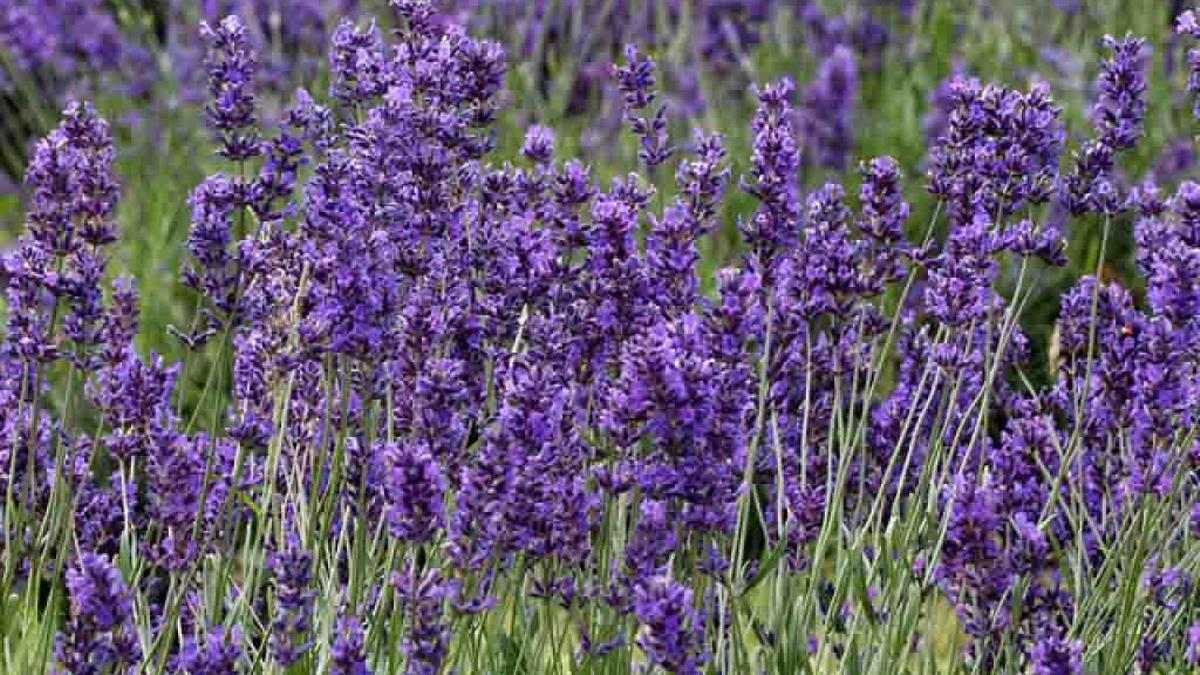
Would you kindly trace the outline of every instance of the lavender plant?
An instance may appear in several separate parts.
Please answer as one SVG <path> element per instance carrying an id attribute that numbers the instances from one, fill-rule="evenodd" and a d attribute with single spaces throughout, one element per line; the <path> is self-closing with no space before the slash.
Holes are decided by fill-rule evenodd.
<path id="1" fill-rule="evenodd" d="M 300 91 L 278 117 L 262 112 L 262 59 L 236 15 L 203 27 L 209 124 L 222 168 L 194 188 L 183 282 L 197 296 L 195 322 L 174 334 L 189 354 L 181 364 L 140 351 L 137 285 L 108 275 L 109 247 L 121 238 L 112 130 L 89 104 L 72 104 L 32 155 L 25 234 L 3 261 L 8 325 L 0 351 L 1 631 L 4 669 L 15 672 L 344 673 L 1179 672 L 1195 666 L 1198 646 L 1200 331 L 1200 185 L 1186 181 L 1173 191 L 1115 180 L 1118 164 L 1147 134 L 1143 41 L 1108 39 L 1091 119 L 1095 136 L 1075 144 L 1047 85 L 1013 89 L 961 76 L 949 83 L 923 185 L 939 206 L 928 222 L 914 222 L 899 161 L 885 156 L 862 161 L 857 198 L 838 182 L 806 191 L 800 172 L 849 162 L 855 55 L 838 47 L 799 97 L 790 79 L 757 86 L 752 155 L 735 191 L 723 136 L 698 130 L 690 143 L 673 139 L 653 60 L 634 49 L 613 73 L 645 170 L 602 182 L 583 161 L 563 157 L 550 128 L 530 126 L 517 165 L 495 153 L 507 62 L 499 44 L 473 38 L 424 0 L 392 0 L 391 29 L 343 22 L 329 43 L 329 96 Z M 1045 274 L 1067 262 L 1066 226 L 1101 230 L 1097 269 L 1061 297 L 1052 383 L 1040 387 L 1029 374 L 1041 365 L 1021 321 Z M 757 204 L 738 224 L 743 258 L 709 277 L 699 261 L 736 191 Z M 1100 276 L 1111 232 L 1132 213 L 1144 298 Z M 178 381 L 195 367 L 208 370 L 197 410 L 185 404 Z"/>

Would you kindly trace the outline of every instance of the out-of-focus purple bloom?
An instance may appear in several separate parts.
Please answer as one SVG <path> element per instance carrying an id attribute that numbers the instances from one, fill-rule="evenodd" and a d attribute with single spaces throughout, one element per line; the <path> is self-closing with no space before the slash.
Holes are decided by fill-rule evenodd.
<path id="1" fill-rule="evenodd" d="M 1200 622 L 1189 627 L 1187 634 L 1187 642 L 1188 644 L 1185 656 L 1188 662 L 1194 665 L 1200 665 Z"/>
<path id="2" fill-rule="evenodd" d="M 1086 80 L 1084 74 L 1084 65 L 1076 53 L 1071 50 L 1052 45 L 1042 48 L 1039 52 L 1039 56 L 1042 63 L 1046 65 L 1051 72 L 1051 80 L 1057 90 L 1064 90 L 1082 93 L 1086 85 Z"/>
<path id="3" fill-rule="evenodd" d="M 853 51 L 839 44 L 822 63 L 813 82 L 804 91 L 798 112 L 798 133 L 802 147 L 806 150 L 804 160 L 808 163 L 836 171 L 843 171 L 847 167 L 854 144 L 854 121 L 858 92 L 857 64 Z"/>
<path id="4" fill-rule="evenodd" d="M 1140 640 L 1136 656 L 1136 660 L 1139 672 L 1145 674 L 1152 673 L 1155 669 L 1157 664 L 1169 654 L 1169 646 L 1161 642 L 1152 635 L 1143 635 Z"/>
<path id="5" fill-rule="evenodd" d="M 1191 47 L 1187 52 L 1187 59 L 1190 70 L 1187 86 L 1187 91 L 1195 97 L 1193 116 L 1200 120 L 1200 47 Z M 1195 10 L 1188 10 L 1177 16 L 1175 28 L 1176 33 L 1189 36 L 1195 40 L 1200 40 L 1200 21 Z"/>
<path id="6" fill-rule="evenodd" d="M 807 1 L 795 3 L 798 17 L 809 33 L 805 40 L 810 52 L 819 59 L 829 55 L 840 46 L 851 48 L 873 69 L 878 69 L 888 40 L 887 28 L 874 17 L 865 12 L 852 14 L 833 15 L 826 13 L 820 2 Z"/>
<path id="7" fill-rule="evenodd" d="M 1142 575 L 1143 588 L 1150 599 L 1159 607 L 1172 612 L 1179 611 L 1190 595 L 1193 587 L 1193 580 L 1190 574 L 1176 567 L 1161 567 L 1156 561 L 1152 559 L 1148 570 Z"/>
<path id="8" fill-rule="evenodd" d="M 0 32 L 5 38 L 5 55 L 12 59 L 14 66 L 24 72 L 31 72 L 44 64 L 51 63 L 55 56 L 56 39 L 51 33 L 51 27 L 39 22 L 39 13 L 26 2 L 10 2 L 0 12 Z M 6 74 L 3 83 L 6 89 L 13 87 Z"/>
<path id="9" fill-rule="evenodd" d="M 762 40 L 762 27 L 771 17 L 774 7 L 772 2 L 761 0 L 706 0 L 697 7 L 694 16 L 702 36 L 700 52 L 707 62 L 717 67 L 730 63 L 747 53 Z"/>
<path id="10" fill-rule="evenodd" d="M 85 86 L 88 76 L 114 76 L 125 66 L 136 47 L 121 31 L 114 13 L 100 0 L 50 0 L 43 2 L 28 0 L 7 0 L 0 8 L 0 33 L 4 38 L 5 56 L 12 61 L 0 76 L 0 88 L 8 91 L 20 86 L 14 81 L 24 77 L 36 78 L 29 81 L 61 88 L 77 88 Z"/>
<path id="11" fill-rule="evenodd" d="M 955 82 L 967 79 L 968 75 L 962 62 L 956 59 L 949 75 L 938 83 L 937 87 L 930 92 L 926 110 L 922 122 L 922 127 L 927 148 L 931 149 L 938 144 L 949 128 L 951 114 L 956 104 L 955 89 Z"/>
<path id="12" fill-rule="evenodd" d="M 287 95 L 292 87 L 308 83 L 319 78 L 329 38 L 337 21 L 357 16 L 359 3 L 355 0 L 206 0 L 196 3 L 171 0 L 153 13 L 163 21 L 165 48 L 171 59 L 171 76 L 178 80 L 180 97 L 190 104 L 203 98 L 203 82 L 198 75 L 205 48 L 204 39 L 197 40 L 195 29 L 197 20 L 215 25 L 228 15 L 236 15 L 243 23 L 246 43 L 257 55 L 256 93 L 265 104 L 261 112 L 265 119 L 272 119 L 277 111 L 271 104 Z"/>
<path id="13" fill-rule="evenodd" d="M 1197 166 L 1197 157 L 1194 147 L 1194 142 L 1190 137 L 1175 140 L 1170 142 L 1164 147 L 1160 156 L 1151 169 L 1150 177 L 1155 183 L 1164 187 L 1174 185 L 1182 178 L 1189 175 Z"/>

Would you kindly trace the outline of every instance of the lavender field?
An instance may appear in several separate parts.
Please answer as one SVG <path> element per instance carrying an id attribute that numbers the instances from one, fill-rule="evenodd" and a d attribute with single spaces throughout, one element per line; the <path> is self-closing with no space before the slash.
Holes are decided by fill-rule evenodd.
<path id="1" fill-rule="evenodd" d="M 0 673 L 553 675 L 1007 673 L 1048 675 L 1200 672 L 1200 10 L 1164 0 L 984 2 L 966 0 L 0 0 L 0 581 Z"/>

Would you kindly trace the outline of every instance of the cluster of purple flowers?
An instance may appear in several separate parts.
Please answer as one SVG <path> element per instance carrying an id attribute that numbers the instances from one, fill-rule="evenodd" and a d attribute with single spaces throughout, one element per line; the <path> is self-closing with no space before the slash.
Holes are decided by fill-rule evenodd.
<path id="1" fill-rule="evenodd" d="M 117 71 L 122 65 L 130 47 L 115 17 L 100 0 L 57 0 L 48 4 L 23 0 L 6 0 L 0 8 L 0 31 L 4 36 L 4 52 L 11 60 L 0 73 L 0 88 L 9 91 L 20 85 L 14 79 L 36 73 L 51 80 L 65 80 L 92 72 L 101 73 Z"/>
<path id="2" fill-rule="evenodd" d="M 393 30 L 344 21 L 331 39 L 329 105 L 302 89 L 271 125 L 259 97 L 263 65 L 246 24 L 232 15 L 202 29 L 209 96 L 205 117 L 229 166 L 194 189 L 185 283 L 199 295 L 197 331 L 179 338 L 211 356 L 219 422 L 201 433 L 174 391 L 182 366 L 136 352 L 138 295 L 131 281 L 106 282 L 107 246 L 116 239 L 112 133 L 87 105 L 74 104 L 32 157 L 27 233 L 4 261 L 9 326 L 0 353 L 0 438 L 5 596 L 50 588 L 58 667 L 80 673 L 169 666 L 181 672 L 232 672 L 262 665 L 363 675 L 373 668 L 431 674 L 480 660 L 529 659 L 549 648 L 556 669 L 571 645 L 580 669 L 623 657 L 673 673 L 740 672 L 747 633 L 755 633 L 755 660 L 782 669 L 801 660 L 874 658 L 886 645 L 862 645 L 861 625 L 884 625 L 904 658 L 919 658 L 921 607 L 948 600 L 968 640 L 959 657 L 974 670 L 1079 673 L 1090 660 L 1147 671 L 1196 661 L 1192 576 L 1196 575 L 1200 382 L 1200 185 L 1187 181 L 1169 198 L 1150 184 L 1128 194 L 1111 179 L 1120 152 L 1138 145 L 1145 111 L 1142 41 L 1109 39 L 1088 139 L 1072 172 L 1058 172 L 1068 142 L 1048 86 L 1019 91 L 960 77 L 946 91 L 947 116 L 927 168 L 927 189 L 944 204 L 946 236 L 912 243 L 900 165 L 888 156 L 863 161 L 857 200 L 836 182 L 803 194 L 799 175 L 806 162 L 839 168 L 849 162 L 855 55 L 838 47 L 796 104 L 790 79 L 757 88 L 752 158 L 740 186 L 757 204 L 739 223 L 743 260 L 704 277 L 700 248 L 717 227 L 732 175 L 721 136 L 697 131 L 691 144 L 674 146 L 652 59 L 631 48 L 613 75 L 647 169 L 675 165 L 676 194 L 664 199 L 652 171 L 599 182 L 582 162 L 558 160 L 552 131 L 530 127 L 519 166 L 491 162 L 507 61 L 498 44 L 473 38 L 424 0 L 391 0 Z M 1063 207 L 1077 215 L 1133 209 L 1146 299 L 1090 276 L 1062 296 L 1054 385 L 1038 390 L 1024 374 L 1036 365 L 1018 317 L 1034 272 L 1065 263 L 1065 245 L 1047 213 Z M 1117 621 L 1125 630 L 1088 644 L 1082 631 Z M 476 631 L 503 635 L 480 657 Z"/>

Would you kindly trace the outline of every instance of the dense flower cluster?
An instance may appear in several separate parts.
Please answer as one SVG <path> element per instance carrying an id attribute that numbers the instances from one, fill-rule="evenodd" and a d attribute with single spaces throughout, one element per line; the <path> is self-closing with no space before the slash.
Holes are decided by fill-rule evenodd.
<path id="1" fill-rule="evenodd" d="M 232 15 L 201 27 L 209 98 L 205 117 L 225 166 L 193 189 L 184 283 L 199 300 L 181 365 L 137 351 L 138 291 L 129 279 L 107 280 L 108 246 L 118 239 L 111 130 L 88 104 L 72 104 L 32 155 L 25 234 L 4 258 L 8 327 L 0 352 L 0 467 L 5 560 L 2 592 L 54 635 L 54 667 L 67 672 L 388 672 L 429 673 L 653 668 L 670 673 L 814 671 L 832 664 L 880 673 L 904 661 L 944 661 L 977 672 L 1171 671 L 1196 662 L 1200 448 L 1200 185 L 1186 180 L 1170 195 L 1150 183 L 1131 191 L 1115 180 L 1117 162 L 1145 136 L 1144 42 L 1107 39 L 1091 120 L 1095 133 L 1061 174 L 1068 138 L 1047 84 L 1017 90 L 958 76 L 948 84 L 924 183 L 941 204 L 933 233 L 915 241 L 900 163 L 888 156 L 863 160 L 857 197 L 833 181 L 805 193 L 799 175 L 807 167 L 844 168 L 851 159 L 857 64 L 847 33 L 814 9 L 804 15 L 832 44 L 816 79 L 797 96 L 791 79 L 756 87 L 751 156 L 738 185 L 754 204 L 734 230 L 720 231 L 732 176 L 724 138 L 702 131 L 676 145 L 654 60 L 632 46 L 610 72 L 647 171 L 599 181 L 585 163 L 560 158 L 553 130 L 530 126 L 514 166 L 494 154 L 507 62 L 498 44 L 476 39 L 425 0 L 393 0 L 387 24 L 343 22 L 332 33 L 328 96 L 301 90 L 277 116 L 264 112 L 264 63 L 249 24 Z M 1039 275 L 1068 259 L 1059 216 L 1131 211 L 1144 298 L 1099 275 L 1083 278 L 1062 296 L 1050 384 L 1036 385 L 1034 349 L 1019 320 Z M 200 406 L 222 406 L 208 426 L 176 390 L 196 363 L 211 368 Z M 701 252 L 711 236 L 740 234 L 741 262 L 709 273 Z M 955 621 L 955 646 L 934 654 L 937 620 Z"/>

